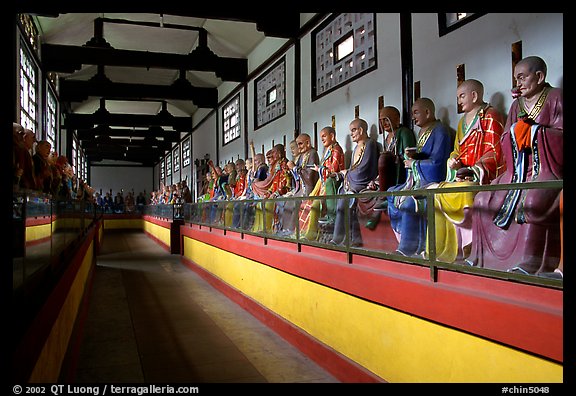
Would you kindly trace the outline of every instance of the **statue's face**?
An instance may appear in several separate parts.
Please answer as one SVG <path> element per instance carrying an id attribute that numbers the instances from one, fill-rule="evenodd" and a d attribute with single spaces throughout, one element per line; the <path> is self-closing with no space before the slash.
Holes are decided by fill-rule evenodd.
<path id="1" fill-rule="evenodd" d="M 293 156 L 297 156 L 299 153 L 299 148 L 297 142 L 295 142 L 290 144 L 290 149 Z"/>
<path id="2" fill-rule="evenodd" d="M 388 132 L 392 132 L 398 128 L 398 121 L 396 115 L 389 109 L 384 108 L 379 111 L 379 121 L 381 130 Z"/>
<path id="3" fill-rule="evenodd" d="M 327 130 L 326 129 L 322 129 L 320 133 L 320 138 L 322 143 L 324 147 L 329 147 L 334 141 L 334 135 Z"/>
<path id="4" fill-rule="evenodd" d="M 298 137 L 296 140 L 298 147 L 299 153 L 306 153 L 310 148 L 310 143 L 309 139 Z"/>
<path id="5" fill-rule="evenodd" d="M 528 64 L 520 62 L 516 66 L 514 72 L 514 76 L 516 80 L 517 84 L 517 88 L 520 92 L 521 96 L 527 98 L 531 98 L 537 94 L 539 94 L 543 87 L 545 82 L 545 78 L 541 72 L 531 72 Z"/>
<path id="6" fill-rule="evenodd" d="M 421 103 L 418 102 L 414 103 L 414 104 L 412 108 L 412 117 L 414 121 L 417 126 L 421 127 L 430 121 L 431 117 L 430 114 L 424 107 Z"/>
<path id="7" fill-rule="evenodd" d="M 359 142 L 361 139 L 363 131 L 359 124 L 355 122 L 354 122 L 349 125 L 351 140 L 355 143 Z"/>
<path id="8" fill-rule="evenodd" d="M 461 107 L 464 112 L 469 112 L 473 110 L 475 105 L 475 96 L 472 90 L 469 86 L 463 84 L 457 88 L 457 102 Z"/>
<path id="9" fill-rule="evenodd" d="M 281 153 L 278 149 L 274 148 L 273 150 L 272 148 L 272 159 L 274 163 L 275 163 L 281 159 Z"/>

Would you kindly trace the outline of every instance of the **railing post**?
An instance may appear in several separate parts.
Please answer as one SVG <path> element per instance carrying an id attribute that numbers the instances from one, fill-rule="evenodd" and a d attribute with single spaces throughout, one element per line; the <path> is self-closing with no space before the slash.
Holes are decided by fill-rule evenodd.
<path id="1" fill-rule="evenodd" d="M 426 196 L 425 195 L 426 203 L 427 230 L 428 242 L 428 258 L 430 265 L 430 275 L 433 282 L 437 282 L 437 273 L 435 261 L 436 261 L 436 251 L 435 218 L 435 204 L 434 193 L 425 190 Z"/>

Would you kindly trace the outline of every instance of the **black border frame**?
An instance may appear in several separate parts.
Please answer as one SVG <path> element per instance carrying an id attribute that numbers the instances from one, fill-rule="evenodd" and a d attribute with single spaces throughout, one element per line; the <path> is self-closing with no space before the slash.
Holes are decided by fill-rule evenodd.
<path id="1" fill-rule="evenodd" d="M 181 171 L 186 167 L 191 165 L 192 162 L 191 157 L 191 136 L 188 136 L 182 140 L 181 145 L 181 158 L 180 163 L 181 161 Z M 188 164 L 184 166 L 184 153 L 186 149 L 185 147 L 186 143 L 188 146 Z"/>
<path id="2" fill-rule="evenodd" d="M 267 69 L 256 79 L 254 81 L 254 131 L 261 128 L 286 115 L 286 104 L 287 100 L 286 87 L 286 57 L 287 56 L 283 55 Z M 275 117 L 264 123 L 258 125 L 258 93 L 257 91 L 258 83 L 269 75 L 272 71 L 278 67 L 283 64 L 284 68 L 284 79 L 283 83 L 284 91 L 284 103 L 283 107 L 282 112 Z M 268 93 L 271 89 L 271 88 L 266 91 L 266 104 L 268 101 Z M 279 87 L 277 83 L 274 87 L 278 90 Z"/>
<path id="3" fill-rule="evenodd" d="M 240 107 L 241 107 L 240 97 L 240 93 L 238 93 L 232 97 L 226 104 L 222 106 L 221 111 L 222 118 L 221 119 L 222 125 L 221 123 L 222 131 L 222 147 L 223 147 L 231 143 L 240 138 L 242 134 L 241 121 L 240 115 L 241 115 Z M 224 109 L 228 106 L 233 102 L 236 100 L 238 100 L 238 109 L 237 113 L 239 118 L 238 124 L 240 129 L 238 136 L 226 142 L 225 141 L 224 137 L 226 132 L 224 129 L 224 124 L 226 117 L 224 117 Z"/>
<path id="4" fill-rule="evenodd" d="M 325 91 L 320 94 L 316 94 L 317 83 L 316 79 L 317 75 L 316 64 L 316 35 L 335 19 L 335 18 L 343 13 L 336 13 L 327 18 L 310 33 L 311 47 L 311 101 L 313 102 L 321 98 L 326 95 L 335 91 L 377 69 L 378 67 L 378 54 L 377 45 L 378 41 L 377 32 L 377 13 L 372 13 L 374 26 L 374 64 L 363 71 Z"/>
<path id="5" fill-rule="evenodd" d="M 463 19 L 449 26 L 447 24 L 447 17 L 446 17 L 448 13 L 438 13 L 438 26 L 439 38 L 479 18 L 488 13 L 475 13 L 470 16 Z"/>
<path id="6" fill-rule="evenodd" d="M 172 174 L 177 171 L 181 172 L 182 167 L 181 162 L 180 143 L 178 143 L 172 150 Z M 174 159 L 178 157 L 178 170 L 175 169 L 176 163 Z M 177 156 L 173 155 L 177 153 Z"/>

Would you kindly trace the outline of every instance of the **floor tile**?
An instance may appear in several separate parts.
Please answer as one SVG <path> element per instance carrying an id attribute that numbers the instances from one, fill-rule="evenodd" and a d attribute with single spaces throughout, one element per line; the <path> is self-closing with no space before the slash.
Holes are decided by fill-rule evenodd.
<path id="1" fill-rule="evenodd" d="M 239 306 L 215 289 L 197 274 L 182 264 L 179 256 L 170 254 L 143 233 L 131 232 L 116 232 L 109 234 L 105 233 L 102 248 L 98 257 L 76 372 L 76 382 L 173 383 L 250 383 L 337 382 L 335 378 Z"/>

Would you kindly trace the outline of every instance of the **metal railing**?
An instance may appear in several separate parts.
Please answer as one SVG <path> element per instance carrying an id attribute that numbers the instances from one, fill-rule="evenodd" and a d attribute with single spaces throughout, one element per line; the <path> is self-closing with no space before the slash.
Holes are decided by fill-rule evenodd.
<path id="1" fill-rule="evenodd" d="M 184 204 L 184 221 L 191 224 L 233 231 L 262 237 L 346 252 L 350 254 L 357 254 L 430 267 L 430 279 L 435 282 L 439 268 L 526 283 L 530 283 L 557 288 L 563 288 L 562 280 L 460 264 L 455 262 L 446 262 L 437 260 L 436 243 L 435 210 L 434 200 L 436 195 L 466 192 L 478 193 L 482 191 L 539 189 L 552 189 L 560 191 L 563 187 L 563 181 L 528 182 L 519 184 L 480 185 L 471 185 L 446 188 L 428 188 L 405 191 L 366 192 L 355 194 L 321 196 L 297 196 L 266 199 L 224 200 Z M 344 213 L 345 235 L 342 243 L 335 245 L 330 242 L 330 225 L 317 224 L 318 232 L 312 239 L 308 230 L 300 230 L 299 216 L 302 212 L 302 204 L 306 201 L 317 212 L 315 217 L 320 217 L 327 200 L 342 201 L 378 199 L 383 200 L 390 196 L 414 196 L 426 203 L 426 229 L 427 247 L 424 255 L 416 256 L 406 256 L 397 252 L 398 240 L 392 240 L 394 233 L 390 230 L 383 235 L 376 234 L 383 229 L 362 230 L 363 237 L 374 237 L 360 246 L 356 246 L 351 239 L 350 229 L 352 212 L 349 204 L 344 205 Z M 290 215 L 294 216 L 289 227 L 285 227 L 286 219 L 290 219 Z M 370 242 L 387 242 L 383 245 Z M 386 241 L 378 240 L 387 237 Z M 383 227 L 391 227 L 388 223 Z"/>
<path id="2" fill-rule="evenodd" d="M 61 270 L 66 261 L 67 256 L 72 252 L 93 223 L 103 213 L 97 207 L 89 202 L 53 199 L 51 196 L 33 191 L 19 191 L 13 193 L 12 226 L 13 243 L 12 248 L 13 274 L 13 290 L 17 292 L 26 288 L 30 281 L 43 276 L 49 276 Z"/>
<path id="3" fill-rule="evenodd" d="M 162 204 L 148 205 L 144 206 L 142 213 L 151 216 L 168 220 L 173 220 L 184 219 L 185 204 L 179 203 L 177 204 Z"/>

